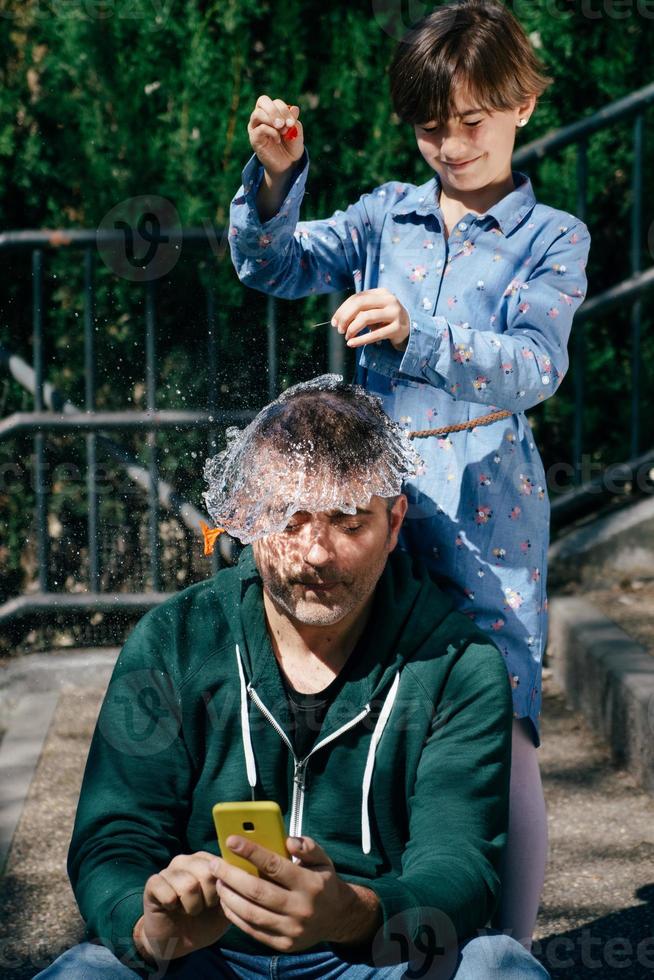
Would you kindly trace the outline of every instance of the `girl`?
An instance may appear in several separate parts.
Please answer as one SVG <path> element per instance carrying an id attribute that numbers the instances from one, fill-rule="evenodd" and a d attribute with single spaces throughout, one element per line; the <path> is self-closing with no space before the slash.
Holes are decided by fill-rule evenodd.
<path id="1" fill-rule="evenodd" d="M 231 212 L 230 247 L 240 280 L 266 293 L 288 298 L 354 287 L 355 291 L 335 312 L 332 323 L 358 355 L 357 380 L 382 398 L 387 413 L 411 431 L 438 431 L 416 444 L 425 464 L 407 490 L 410 506 L 401 544 L 427 561 L 463 611 L 493 636 L 504 655 L 514 695 L 515 710 L 509 834 L 498 925 L 529 947 L 537 913 L 547 854 L 546 812 L 537 759 L 541 696 L 541 664 L 547 629 L 546 571 L 549 513 L 544 470 L 524 412 L 555 392 L 568 368 L 567 346 L 573 315 L 585 296 L 589 234 L 584 224 L 572 215 L 536 202 L 529 178 L 510 168 L 516 128 L 526 126 L 548 82 L 520 25 L 506 8 L 492 0 L 465 0 L 438 8 L 419 22 L 398 45 L 390 70 L 391 96 L 397 116 L 414 128 L 417 148 L 435 175 L 420 187 L 396 181 L 383 184 L 326 220 L 298 221 L 309 164 L 298 107 L 261 95 L 247 127 L 255 155 L 247 164 Z"/>

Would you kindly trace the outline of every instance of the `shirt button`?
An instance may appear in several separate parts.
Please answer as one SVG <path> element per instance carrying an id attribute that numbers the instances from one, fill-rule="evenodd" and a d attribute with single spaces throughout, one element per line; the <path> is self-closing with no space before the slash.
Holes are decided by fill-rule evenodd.
<path id="1" fill-rule="evenodd" d="M 547 374 L 543 374 L 541 379 L 542 383 L 546 385 L 550 383 L 550 376 Z"/>
<path id="2" fill-rule="evenodd" d="M 468 226 L 466 222 L 462 221 L 458 223 L 458 228 L 462 231 L 463 231 L 467 230 Z"/>

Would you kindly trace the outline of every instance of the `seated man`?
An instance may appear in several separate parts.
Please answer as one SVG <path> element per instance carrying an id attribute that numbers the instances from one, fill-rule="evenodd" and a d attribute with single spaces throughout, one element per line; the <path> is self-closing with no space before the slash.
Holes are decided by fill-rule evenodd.
<path id="1" fill-rule="evenodd" d="M 63 954 L 40 977 L 262 977 L 432 978 L 547 977 L 547 973 L 516 940 L 485 931 L 499 896 L 498 866 L 506 837 L 512 708 L 506 671 L 499 651 L 438 589 L 423 566 L 395 548 L 407 505 L 401 482 L 414 473 L 418 459 L 402 431 L 386 417 L 377 398 L 330 375 L 289 390 L 265 409 L 242 434 L 231 432 L 227 449 L 207 465 L 207 507 L 218 523 L 248 544 L 236 565 L 168 600 L 142 619 L 120 653 L 101 711 L 89 754 L 69 856 L 69 875 L 91 940 Z M 258 878 L 220 858 L 211 813 L 216 801 L 276 800 L 286 820 L 290 861 L 243 837 L 231 836 L 226 845 L 261 870 Z"/>

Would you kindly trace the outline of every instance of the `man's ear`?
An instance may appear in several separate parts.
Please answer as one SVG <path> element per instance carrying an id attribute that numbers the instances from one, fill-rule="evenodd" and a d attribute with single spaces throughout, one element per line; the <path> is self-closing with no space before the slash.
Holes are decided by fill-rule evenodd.
<path id="1" fill-rule="evenodd" d="M 408 500 L 405 494 L 399 494 L 389 512 L 389 552 L 396 548 L 399 533 L 408 508 Z"/>

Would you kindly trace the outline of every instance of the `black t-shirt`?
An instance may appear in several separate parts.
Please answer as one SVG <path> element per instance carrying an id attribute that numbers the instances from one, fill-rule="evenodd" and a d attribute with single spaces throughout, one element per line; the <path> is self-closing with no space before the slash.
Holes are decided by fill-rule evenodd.
<path id="1" fill-rule="evenodd" d="M 356 656 L 356 647 L 339 673 L 326 688 L 314 693 L 302 693 L 295 690 L 278 666 L 283 685 L 286 693 L 291 720 L 291 739 L 298 759 L 304 759 L 317 740 L 326 712 L 345 682 L 348 671 Z"/>

